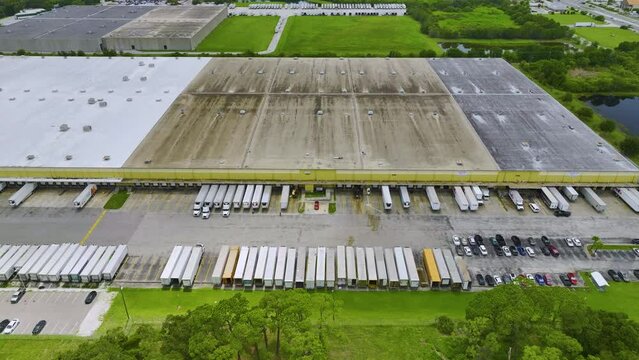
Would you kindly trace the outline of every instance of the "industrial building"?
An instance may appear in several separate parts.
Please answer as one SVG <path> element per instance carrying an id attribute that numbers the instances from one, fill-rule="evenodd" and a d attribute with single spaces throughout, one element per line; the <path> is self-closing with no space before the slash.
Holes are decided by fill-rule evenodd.
<path id="1" fill-rule="evenodd" d="M 103 36 L 102 42 L 105 49 L 121 51 L 134 50 L 176 50 L 185 51 L 194 50 L 201 41 L 223 20 L 228 16 L 226 5 L 210 6 L 174 6 L 158 7 Z"/>
<path id="2" fill-rule="evenodd" d="M 637 184 L 639 169 L 529 79 L 502 59 L 286 58 L 109 58 L 0 57 L 0 99 L 7 115 L 0 123 L 0 138 L 4 146 L 0 156 L 0 178 L 57 179 L 116 179 L 125 183 L 189 183 L 216 182 L 274 184 L 463 184 L 590 184 L 594 185 Z"/>

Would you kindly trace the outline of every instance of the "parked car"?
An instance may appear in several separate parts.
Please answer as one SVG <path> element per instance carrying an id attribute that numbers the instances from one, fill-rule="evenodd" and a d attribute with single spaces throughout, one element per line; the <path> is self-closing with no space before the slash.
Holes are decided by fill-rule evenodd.
<path id="1" fill-rule="evenodd" d="M 85 304 L 91 304 L 97 295 L 97 292 L 95 291 L 91 291 L 87 296 L 85 299 Z"/>
<path id="2" fill-rule="evenodd" d="M 636 256 L 639 257 L 639 248 L 633 248 L 633 251 Z"/>
<path id="3" fill-rule="evenodd" d="M 492 287 L 495 286 L 495 282 L 493 276 L 489 274 L 486 274 L 484 278 L 488 286 Z"/>
<path id="4" fill-rule="evenodd" d="M 494 279 L 496 287 L 498 285 L 504 284 L 503 283 L 503 282 L 500 276 L 496 275 L 494 275 Z"/>
<path id="5" fill-rule="evenodd" d="M 530 202 L 529 205 L 530 208 L 533 213 L 537 213 L 540 212 L 540 207 L 535 203 Z"/>
<path id="6" fill-rule="evenodd" d="M 500 234 L 496 234 L 495 239 L 496 237 L 496 240 L 500 247 L 501 246 L 506 246 L 506 243 L 504 237 Z"/>
<path id="7" fill-rule="evenodd" d="M 471 248 L 473 255 L 478 256 L 481 254 L 481 253 L 478 247 L 476 246 L 472 246 Z"/>
<path id="8" fill-rule="evenodd" d="M 531 248 L 533 247 L 526 247 L 525 249 L 527 254 L 531 257 L 535 257 L 536 255 L 533 249 Z"/>
<path id="9" fill-rule="evenodd" d="M 504 246 L 501 247 L 501 248 L 505 256 L 508 257 L 512 256 L 512 253 L 510 251 L 508 247 Z"/>
<path id="10" fill-rule="evenodd" d="M 476 273 L 476 279 L 478 283 L 481 286 L 485 286 L 486 284 L 486 280 L 485 282 L 484 277 L 483 275 L 478 273 L 477 275 Z"/>
<path id="11" fill-rule="evenodd" d="M 460 246 L 461 244 L 460 238 L 457 235 L 453 235 L 452 240 L 454 245 L 456 246 Z"/>
<path id="12" fill-rule="evenodd" d="M 48 323 L 44 320 L 42 320 L 37 323 L 32 331 L 33 336 L 34 335 L 36 335 L 40 334 L 40 333 L 46 325 Z"/>
<path id="13" fill-rule="evenodd" d="M 459 256 L 464 256 L 464 252 L 461 246 L 460 245 L 455 247 L 456 253 Z"/>
<path id="14" fill-rule="evenodd" d="M 503 256 L 505 255 L 503 250 L 502 248 L 497 246 L 497 247 L 494 248 L 495 250 L 496 255 L 499 256 Z"/>
<path id="15" fill-rule="evenodd" d="M 582 241 L 581 243 L 580 239 L 576 238 L 572 238 L 573 243 L 574 241 L 575 246 L 580 247 L 582 247 Z"/>
<path id="16" fill-rule="evenodd" d="M 514 244 L 516 246 L 521 246 L 521 241 L 519 237 L 515 235 L 513 235 L 512 237 L 511 235 L 511 240 Z"/>
<path id="17" fill-rule="evenodd" d="M 461 242 L 463 246 L 467 246 L 469 245 L 468 240 L 466 237 L 461 237 Z"/>
<path id="18" fill-rule="evenodd" d="M 542 253 L 546 256 L 550 256 L 551 255 L 550 251 L 547 247 L 543 246 L 541 248 Z"/>
<path id="19" fill-rule="evenodd" d="M 545 285 L 545 281 L 543 276 L 540 274 L 535 274 L 534 277 L 537 284 L 541 286 Z"/>
<path id="20" fill-rule="evenodd" d="M 528 237 L 528 239 L 527 240 L 530 246 L 536 246 L 536 240 L 532 237 Z"/>
<path id="21" fill-rule="evenodd" d="M 317 201 L 314 201 L 314 210 L 317 210 L 315 211 L 319 210 L 320 205 L 319 201 L 315 200 Z"/>
<path id="22" fill-rule="evenodd" d="M 8 319 L 4 319 L 4 320 L 0 322 L 0 332 L 1 334 L 9 323 L 11 321 Z"/>
<path id="23" fill-rule="evenodd" d="M 532 274 L 528 273 L 527 275 L 526 273 L 526 278 L 532 281 L 535 281 L 535 277 Z"/>
<path id="24" fill-rule="evenodd" d="M 627 277 L 620 271 L 618 271 L 617 274 L 620 279 L 624 282 L 629 282 L 629 278 L 628 280 Z"/>
<path id="25" fill-rule="evenodd" d="M 541 240 L 543 244 L 547 246 L 552 244 L 551 243 L 551 242 L 549 238 L 544 235 L 542 237 L 541 235 Z"/>
<path id="26" fill-rule="evenodd" d="M 20 288 L 12 295 L 10 300 L 11 304 L 15 304 L 18 303 L 25 294 L 26 293 L 26 289 L 24 288 Z"/>
<path id="27" fill-rule="evenodd" d="M 479 244 L 479 250 L 481 254 L 481 255 L 486 256 L 488 255 L 487 248 L 486 249 L 485 245 L 481 244 L 480 246 Z"/>
<path id="28" fill-rule="evenodd" d="M 573 285 L 572 284 L 570 280 L 568 279 L 567 275 L 563 274 L 560 274 L 559 279 L 560 277 L 560 280 L 565 287 L 569 287 Z"/>
<path id="29" fill-rule="evenodd" d="M 513 280 L 509 274 L 504 274 L 502 277 L 503 281 L 505 284 L 509 284 L 512 283 L 512 279 Z"/>
<path id="30" fill-rule="evenodd" d="M 544 280 L 547 286 L 552 286 L 553 284 L 552 278 L 550 274 L 545 274 L 544 276 Z"/>
<path id="31" fill-rule="evenodd" d="M 472 256 L 472 252 L 469 246 L 463 246 L 463 249 L 466 256 Z"/>
<path id="32" fill-rule="evenodd" d="M 5 334 L 10 334 L 14 332 L 14 331 L 20 323 L 20 320 L 18 319 L 13 319 L 15 320 L 11 320 L 7 326 L 4 329 L 2 333 Z"/>
<path id="33" fill-rule="evenodd" d="M 608 274 L 611 278 L 612 280 L 616 282 L 620 282 L 621 280 L 618 275 L 616 271 L 612 269 L 610 269 L 609 271 L 608 269 Z"/>
<path id="34" fill-rule="evenodd" d="M 510 252 L 511 252 L 512 256 L 518 256 L 518 253 L 517 248 L 513 245 L 512 244 L 509 248 Z"/>
<path id="35" fill-rule="evenodd" d="M 553 257 L 558 257 L 560 254 L 558 249 L 553 245 L 549 245 L 548 248 L 548 249 Z"/>
<path id="36" fill-rule="evenodd" d="M 569 217 L 571 216 L 571 212 L 569 211 L 559 210 L 555 210 L 554 213 L 555 216 L 558 217 Z"/>
<path id="37" fill-rule="evenodd" d="M 633 269 L 633 273 L 638 280 L 639 278 L 639 269 L 635 269 L 634 271 Z"/>
<path id="38" fill-rule="evenodd" d="M 572 285 L 577 285 L 578 283 L 577 277 L 576 277 L 575 273 L 567 273 L 567 276 Z"/>
<path id="39" fill-rule="evenodd" d="M 517 246 L 517 252 L 518 252 L 520 256 L 525 256 L 526 254 L 526 253 L 525 249 L 521 246 Z"/>
<path id="40" fill-rule="evenodd" d="M 228 209 L 223 209 L 222 212 L 222 217 L 225 217 L 226 218 L 230 216 L 230 210 Z"/>
<path id="41" fill-rule="evenodd" d="M 475 240 L 474 236 L 470 236 L 469 235 L 468 240 L 469 245 L 473 246 L 477 245 L 477 244 Z"/>
<path id="42" fill-rule="evenodd" d="M 634 244 L 639 244 L 639 239 L 635 239 L 631 240 L 631 243 Z"/>
<path id="43" fill-rule="evenodd" d="M 574 247 L 575 245 L 571 238 L 565 238 L 566 245 L 569 247 Z"/>
<path id="44" fill-rule="evenodd" d="M 477 235 L 474 236 L 475 242 L 480 245 L 483 245 L 484 242 L 482 236 L 477 234 Z"/>
<path id="45" fill-rule="evenodd" d="M 495 237 L 490 237 L 489 240 L 492 245 L 495 246 L 495 247 L 500 246 L 498 242 Z"/>

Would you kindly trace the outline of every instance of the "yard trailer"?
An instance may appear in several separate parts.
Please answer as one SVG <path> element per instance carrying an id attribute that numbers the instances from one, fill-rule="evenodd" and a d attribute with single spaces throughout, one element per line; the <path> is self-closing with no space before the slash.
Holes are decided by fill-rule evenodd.
<path id="1" fill-rule="evenodd" d="M 316 260 L 315 281 L 315 288 L 322 288 L 326 287 L 326 247 L 318 247 L 317 250 Z"/>
<path id="2" fill-rule="evenodd" d="M 274 281 L 274 286 L 279 288 L 284 287 L 285 275 L 286 275 L 287 261 L 288 248 L 283 246 L 282 246 L 277 249 L 277 261 L 275 270 Z"/>
<path id="3" fill-rule="evenodd" d="M 394 251 L 390 248 L 386 248 L 384 251 L 384 260 L 386 265 L 386 269 L 388 278 L 388 285 L 389 289 L 398 289 L 400 286 L 399 280 L 396 263 L 394 257 Z"/>
<path id="4" fill-rule="evenodd" d="M 107 264 L 116 250 L 117 246 L 108 246 L 105 250 L 100 259 L 93 269 L 91 271 L 89 278 L 91 282 L 97 282 L 99 283 L 102 279 L 102 273 Z"/>
<path id="5" fill-rule="evenodd" d="M 451 282 L 450 273 L 448 269 L 441 249 L 439 248 L 434 248 L 433 253 L 435 258 L 435 262 L 440 276 L 441 281 L 440 286 L 445 287 L 450 286 Z"/>
<path id="6" fill-rule="evenodd" d="M 408 273 L 409 281 L 409 287 L 415 289 L 419 288 L 419 282 L 420 282 L 415 261 L 414 255 L 410 247 L 404 247 L 403 250 L 405 259 L 406 267 Z"/>
<path id="7" fill-rule="evenodd" d="M 401 247 L 394 247 L 393 249 L 398 276 L 399 282 L 399 287 L 409 287 L 409 277 L 403 250 Z"/>
<path id="8" fill-rule="evenodd" d="M 25 183 L 20 189 L 9 198 L 8 202 L 11 207 L 17 207 L 29 197 L 31 196 L 37 187 L 37 183 Z"/>
<path id="9" fill-rule="evenodd" d="M 98 246 L 91 245 L 86 248 L 86 250 L 78 260 L 72 269 L 69 274 L 69 282 L 81 282 L 81 274 L 84 269 L 88 264 L 98 250 Z"/>
<path id="10" fill-rule="evenodd" d="M 297 258 L 295 278 L 295 288 L 303 288 L 305 284 L 304 285 L 305 279 L 306 257 L 306 247 L 297 247 Z"/>
<path id="11" fill-rule="evenodd" d="M 402 207 L 406 209 L 410 208 L 411 202 L 410 197 L 407 186 L 401 186 L 399 187 L 400 193 L 400 198 L 402 203 Z"/>
<path id="12" fill-rule="evenodd" d="M 562 191 L 564 195 L 568 200 L 573 202 L 576 201 L 579 195 L 577 191 L 571 186 L 566 186 L 562 188 Z"/>
<path id="13" fill-rule="evenodd" d="M 272 185 L 266 185 L 263 190 L 261 198 L 261 205 L 262 209 L 268 209 L 270 205 L 270 201 L 272 189 Z"/>
<path id="14" fill-rule="evenodd" d="M 462 211 L 466 211 L 469 209 L 469 205 L 466 197 L 463 190 L 460 186 L 455 186 L 453 189 L 453 195 L 455 200 L 458 205 L 459 209 Z"/>
<path id="15" fill-rule="evenodd" d="M 193 251 L 193 246 L 183 246 L 182 252 L 181 252 L 179 257 L 171 273 L 170 280 L 171 278 L 171 284 L 175 284 L 179 286 L 181 285 L 182 277 L 184 273 L 192 251 Z"/>
<path id="16" fill-rule="evenodd" d="M 385 186 L 381 186 L 382 197 L 383 201 L 384 210 L 388 210 L 387 211 L 392 209 L 392 200 L 389 188 L 389 186 L 383 185 Z"/>
<path id="17" fill-rule="evenodd" d="M 253 195 L 255 191 L 255 185 L 246 185 L 246 190 L 243 197 L 242 204 L 243 209 L 249 209 L 251 208 Z"/>
<path id="18" fill-rule="evenodd" d="M 242 285 L 245 289 L 249 289 L 253 287 L 255 271 L 256 267 L 258 254 L 259 252 L 259 248 L 253 245 L 249 250 L 249 251 L 245 268 L 242 280 Z"/>
<path id="19" fill-rule="evenodd" d="M 240 249 L 238 246 L 230 246 L 228 255 L 222 276 L 222 284 L 225 286 L 233 286 L 234 279 L 233 277 L 238 261 Z"/>
<path id="20" fill-rule="evenodd" d="M 357 272 L 356 268 L 357 268 L 355 256 L 355 250 L 352 246 L 347 246 L 345 252 L 346 250 L 346 272 L 347 286 L 351 287 L 355 287 L 357 284 Z"/>
<path id="21" fill-rule="evenodd" d="M 128 249 L 127 245 L 122 244 L 117 246 L 115 251 L 111 258 L 104 268 L 102 272 L 102 276 L 105 281 L 113 281 L 119 269 L 125 260 L 128 254 Z"/>
<path id="22" fill-rule="evenodd" d="M 97 191 L 97 185 L 95 184 L 88 184 L 83 190 L 73 201 L 73 206 L 78 209 L 79 209 L 83 208 L 94 195 Z"/>
<path id="23" fill-rule="evenodd" d="M 281 194 L 280 199 L 280 210 L 283 211 L 287 209 L 288 207 L 290 192 L 290 185 L 283 185 Z"/>
<path id="24" fill-rule="evenodd" d="M 84 267 L 79 275 L 81 282 L 86 283 L 90 282 L 91 280 L 90 276 L 92 271 L 96 266 L 100 260 L 107 248 L 106 246 L 98 246 L 93 254 Z"/>
<path id="25" fill-rule="evenodd" d="M 436 190 L 434 186 L 427 186 L 425 191 L 430 204 L 432 210 L 435 211 L 439 211 L 441 208 L 441 204 L 438 197 Z"/>
<path id="26" fill-rule="evenodd" d="M 266 268 L 266 264 L 268 256 L 269 248 L 266 246 L 261 246 L 258 251 L 256 264 L 253 279 L 254 283 L 256 287 L 264 287 L 264 276 Z"/>
<path id="27" fill-rule="evenodd" d="M 192 250 L 181 278 L 182 283 L 184 287 L 192 287 L 200 265 L 204 250 L 204 247 L 199 244 L 192 248 Z"/>
<path id="28" fill-rule="evenodd" d="M 375 254 L 374 249 L 370 247 L 366 247 L 365 250 L 366 267 L 367 275 L 367 286 L 370 288 L 376 288 L 378 285 L 378 280 L 376 266 L 377 266 L 375 258 Z"/>
<path id="29" fill-rule="evenodd" d="M 255 188 L 251 202 L 251 208 L 255 210 L 259 209 L 261 202 L 262 196 L 264 189 L 264 185 L 256 185 Z"/>
<path id="30" fill-rule="evenodd" d="M 600 272 L 596 271 L 590 273 L 591 277 L 593 283 L 597 288 L 600 291 L 604 291 L 607 286 L 608 288 L 609 284 L 608 283 Z"/>
<path id="31" fill-rule="evenodd" d="M 57 244 L 53 244 L 48 247 L 46 251 L 35 264 L 31 268 L 29 272 L 29 280 L 34 281 L 38 281 L 38 275 L 43 268 L 48 262 L 51 258 L 58 250 L 61 246 Z"/>
<path id="32" fill-rule="evenodd" d="M 213 286 L 218 287 L 222 285 L 222 278 L 225 267 L 229 253 L 229 245 L 223 245 L 220 250 L 219 254 L 213 269 L 212 276 L 212 280 Z"/>
<path id="33" fill-rule="evenodd" d="M 223 210 L 230 210 L 233 204 L 235 193 L 237 189 L 237 185 L 229 185 L 223 200 L 222 206 Z"/>
<path id="34" fill-rule="evenodd" d="M 213 208 L 218 209 L 222 207 L 224 199 L 228 190 L 228 185 L 223 184 L 225 185 L 220 185 L 216 194 L 213 200 Z"/>
<path id="35" fill-rule="evenodd" d="M 347 286 L 347 273 L 346 254 L 346 250 L 345 246 L 337 246 L 336 251 L 336 258 L 337 274 L 336 283 L 337 287 L 341 288 L 342 287 Z"/>
<path id="36" fill-rule="evenodd" d="M 246 246 L 242 246 L 240 249 L 238 259 L 233 277 L 233 282 L 235 286 L 241 286 L 243 283 L 243 278 L 246 267 L 247 262 L 250 248 Z"/>
<path id="37" fill-rule="evenodd" d="M 6 183 L 4 182 L 0 182 L 0 192 L 2 192 L 6 187 Z"/>
<path id="38" fill-rule="evenodd" d="M 175 267 L 178 260 L 183 249 L 183 246 L 177 245 L 173 249 L 161 274 L 160 279 L 162 286 L 171 286 L 171 276 L 172 272 Z"/>
<path id="39" fill-rule="evenodd" d="M 194 211 L 198 211 L 202 209 L 205 199 L 209 191 L 211 186 L 209 185 L 202 185 L 195 199 L 193 209 Z"/>
<path id="40" fill-rule="evenodd" d="M 288 248 L 287 251 L 287 255 L 284 280 L 284 289 L 291 289 L 295 287 L 295 280 L 296 260 L 296 256 L 297 250 L 294 248 Z"/>
<path id="41" fill-rule="evenodd" d="M 219 185 L 214 184 L 210 186 L 209 190 L 204 199 L 202 210 L 205 213 L 210 213 L 213 206 L 213 202 L 219 189 Z"/>
<path id="42" fill-rule="evenodd" d="M 606 210 L 606 203 L 599 197 L 595 191 L 588 187 L 584 187 L 579 189 L 585 200 L 598 212 L 602 212 Z"/>
<path id="43" fill-rule="evenodd" d="M 48 281 L 53 282 L 59 282 L 61 279 L 61 272 L 64 267 L 70 260 L 73 255 L 77 250 L 81 246 L 78 244 L 71 244 L 59 259 L 49 271 L 47 275 Z"/>
<path id="44" fill-rule="evenodd" d="M 43 245 L 38 247 L 36 251 L 25 263 L 22 268 L 18 272 L 18 278 L 24 282 L 29 280 L 29 274 L 31 270 L 34 266 L 44 254 L 48 249 L 50 245 Z M 8 245 L 5 249 L 8 249 Z M 4 251 L 6 254 L 6 250 Z"/>
<path id="45" fill-rule="evenodd" d="M 336 281 L 335 272 L 336 268 L 335 267 L 335 248 L 326 248 L 326 288 L 331 289 L 335 288 Z"/>
<path id="46" fill-rule="evenodd" d="M 468 209 L 471 211 L 477 211 L 479 206 L 479 204 L 471 187 L 469 186 L 464 186 L 463 188 L 464 194 L 467 200 L 468 204 Z"/>
<path id="47" fill-rule="evenodd" d="M 269 247 L 268 249 L 263 281 L 264 283 L 264 287 L 271 288 L 274 286 L 275 269 L 276 269 L 277 262 L 278 248 L 276 247 Z"/>
<path id="48" fill-rule="evenodd" d="M 451 285 L 450 285 L 452 290 L 461 290 L 463 282 L 462 283 L 462 278 L 456 264 L 452 251 L 449 249 L 442 249 L 443 256 L 450 274 Z"/>
<path id="49" fill-rule="evenodd" d="M 441 277 L 438 270 L 437 265 L 433 251 L 433 249 L 429 248 L 423 248 L 423 262 L 424 266 L 428 279 L 431 289 L 440 287 L 441 282 Z"/>
<path id="50" fill-rule="evenodd" d="M 626 188 L 613 188 L 613 190 L 617 196 L 621 198 L 634 212 L 639 212 L 639 199 L 638 199 Z"/>
<path id="51" fill-rule="evenodd" d="M 541 190 L 542 199 L 547 206 L 548 208 L 552 210 L 557 209 L 558 205 L 558 202 L 554 195 L 553 195 L 547 187 L 542 187 Z"/>
<path id="52" fill-rule="evenodd" d="M 30 245 L 27 250 L 14 265 L 15 271 L 18 272 L 29 260 L 35 253 L 38 250 L 39 246 L 35 245 Z"/>
<path id="53" fill-rule="evenodd" d="M 377 280 L 377 287 L 384 288 L 388 286 L 388 279 L 385 262 L 384 257 L 384 252 L 382 247 L 375 247 L 374 249 L 375 263 L 378 282 Z"/>
<path id="54" fill-rule="evenodd" d="M 557 201 L 558 206 L 556 207 L 560 210 L 565 211 L 569 211 L 570 209 L 570 205 L 567 200 L 563 197 L 558 189 L 554 187 L 549 187 L 548 190 L 550 191 Z"/>
<path id="55" fill-rule="evenodd" d="M 304 284 L 306 289 L 309 290 L 315 289 L 316 285 L 316 278 L 317 256 L 318 251 L 316 247 L 308 248 L 308 252 L 307 261 L 305 280 Z"/>
<path id="56" fill-rule="evenodd" d="M 471 290 L 472 286 L 472 278 L 470 272 L 469 272 L 467 264 L 463 258 L 458 256 L 455 256 L 455 261 L 456 261 L 459 272 L 462 279 L 462 287 L 461 285 L 462 290 L 466 290 L 467 291 Z"/>
<path id="57" fill-rule="evenodd" d="M 58 248 L 44 265 L 38 272 L 37 277 L 38 281 L 43 282 L 49 282 L 48 274 L 51 270 L 65 253 L 67 251 L 71 244 L 65 243 L 60 245 Z"/>
<path id="58" fill-rule="evenodd" d="M 233 202 L 233 208 L 236 209 L 240 209 L 242 205 L 242 200 L 244 196 L 246 188 L 246 185 L 237 185 L 236 191 L 234 195 Z"/>
<path id="59" fill-rule="evenodd" d="M 484 195 L 483 197 L 483 192 L 479 186 L 475 185 L 474 184 L 471 188 L 479 205 L 483 205 Z"/>
<path id="60" fill-rule="evenodd" d="M 515 206 L 518 211 L 523 211 L 524 209 L 524 201 L 520 194 L 518 190 L 514 189 L 509 189 L 508 194 L 511 200 Z"/>
<path id="61" fill-rule="evenodd" d="M 72 282 L 70 275 L 73 269 L 80 259 L 85 252 L 87 248 L 86 246 L 78 246 L 74 251 L 69 260 L 65 265 L 60 272 L 60 280 L 64 282 Z"/>
<path id="62" fill-rule="evenodd" d="M 7 281 L 15 274 L 16 270 L 16 264 L 24 255 L 28 251 L 30 247 L 29 245 L 22 245 L 5 261 L 0 260 L 0 281 Z"/>

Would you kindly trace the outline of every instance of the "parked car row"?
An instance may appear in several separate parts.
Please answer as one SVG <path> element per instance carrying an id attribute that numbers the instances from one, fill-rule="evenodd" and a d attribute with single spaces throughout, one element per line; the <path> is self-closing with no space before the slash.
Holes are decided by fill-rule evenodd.
<path id="1" fill-rule="evenodd" d="M 489 242 L 493 247 L 494 251 L 497 256 L 513 257 L 520 256 L 536 257 L 537 253 L 536 249 L 537 241 L 534 237 L 528 237 L 524 243 L 517 235 L 511 236 L 510 240 L 512 245 L 509 244 L 502 234 L 497 234 L 488 238 Z M 475 235 L 466 237 L 454 235 L 452 241 L 458 256 L 488 256 L 488 251 L 481 235 Z M 558 257 L 560 254 L 559 250 L 551 241 L 547 236 L 541 236 L 541 241 L 544 245 L 540 245 L 541 252 L 546 256 Z M 564 239 L 569 247 L 581 247 L 582 243 L 579 239 L 572 237 Z"/>
<path id="2" fill-rule="evenodd" d="M 619 271 L 620 270 L 609 269 L 607 273 L 613 281 L 618 282 L 629 282 L 631 278 L 631 276 L 629 272 L 625 272 Z M 633 269 L 633 274 L 638 280 L 639 278 L 639 269 L 635 269 L 634 271 Z"/>
<path id="3" fill-rule="evenodd" d="M 539 273 L 533 274 L 532 273 L 515 275 L 514 273 L 507 273 L 502 275 L 496 274 L 484 274 L 478 273 L 474 276 L 477 282 L 480 286 L 487 286 L 492 287 L 504 284 L 516 283 L 524 286 L 532 282 L 540 286 L 552 286 L 554 283 L 552 275 L 548 273 L 544 274 Z M 564 273 L 558 275 L 562 286 L 569 287 L 578 285 L 578 280 L 575 273 L 569 273 L 563 274 Z"/>

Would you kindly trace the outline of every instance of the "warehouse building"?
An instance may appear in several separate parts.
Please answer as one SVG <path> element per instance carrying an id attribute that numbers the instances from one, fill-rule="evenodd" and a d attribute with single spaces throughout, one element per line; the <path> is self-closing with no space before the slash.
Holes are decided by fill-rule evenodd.
<path id="1" fill-rule="evenodd" d="M 226 5 L 216 6 L 172 6 L 155 8 L 142 16 L 112 31 L 104 36 L 102 42 L 104 48 L 111 50 L 123 51 L 138 50 L 176 50 L 185 51 L 194 50 L 197 46 L 228 14 Z"/>
<path id="2" fill-rule="evenodd" d="M 7 52 L 14 52 L 21 49 L 32 52 L 82 51 L 87 52 L 97 52 L 102 50 L 102 37 L 132 20 L 154 9 L 150 6 L 66 6 L 42 13 L 30 18 L 0 28 L 0 51 Z"/>

